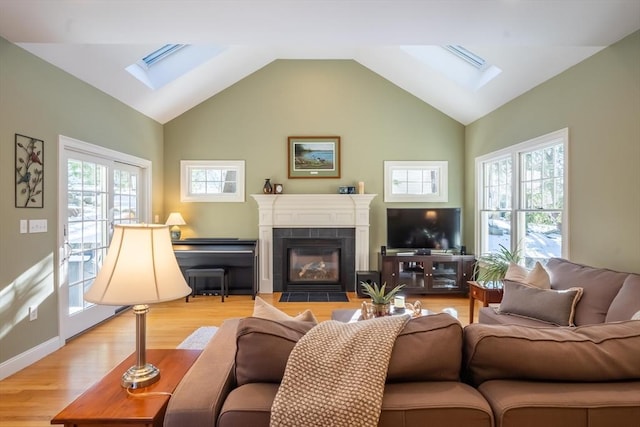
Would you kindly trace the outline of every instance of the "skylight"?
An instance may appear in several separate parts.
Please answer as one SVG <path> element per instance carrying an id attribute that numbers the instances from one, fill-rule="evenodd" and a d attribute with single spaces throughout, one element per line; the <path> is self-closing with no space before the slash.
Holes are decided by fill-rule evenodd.
<path id="1" fill-rule="evenodd" d="M 163 59 L 182 48 L 186 46 L 185 44 L 167 44 L 144 57 L 137 63 L 140 65 L 144 64 L 148 68 L 155 64 L 159 61 Z"/>
<path id="2" fill-rule="evenodd" d="M 487 65 L 487 61 L 483 58 L 470 51 L 459 45 L 445 45 L 444 48 L 453 54 L 464 60 L 476 68 L 482 70 Z"/>
<path id="3" fill-rule="evenodd" d="M 500 74 L 502 70 L 491 64 L 479 55 L 459 45 L 448 45 L 444 46 L 401 46 L 402 50 L 466 89 L 476 91 Z"/>
<path id="4" fill-rule="evenodd" d="M 126 68 L 128 72 L 141 82 L 153 90 L 156 90 L 198 67 L 221 53 L 226 48 L 208 45 L 166 44 L 161 47 L 153 51 Z"/>

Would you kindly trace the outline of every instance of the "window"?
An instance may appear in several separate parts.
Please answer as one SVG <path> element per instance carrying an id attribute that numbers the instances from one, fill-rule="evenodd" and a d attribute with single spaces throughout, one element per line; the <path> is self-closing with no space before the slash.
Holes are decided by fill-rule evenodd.
<path id="1" fill-rule="evenodd" d="M 568 228 L 566 199 L 567 179 L 566 163 L 568 142 L 568 129 L 564 129 L 481 157 L 476 159 L 477 187 L 477 203 L 476 240 L 478 244 L 477 253 L 487 253 L 496 252 L 501 245 L 510 250 L 519 249 L 525 265 L 530 268 L 538 261 L 545 262 L 550 257 L 568 257 L 566 237 Z"/>
<path id="2" fill-rule="evenodd" d="M 244 161 L 181 161 L 181 202 L 244 202 L 245 198 L 244 165 Z"/>
<path id="3" fill-rule="evenodd" d="M 447 184 L 448 172 L 448 162 L 444 161 L 384 161 L 384 202 L 448 202 Z"/>

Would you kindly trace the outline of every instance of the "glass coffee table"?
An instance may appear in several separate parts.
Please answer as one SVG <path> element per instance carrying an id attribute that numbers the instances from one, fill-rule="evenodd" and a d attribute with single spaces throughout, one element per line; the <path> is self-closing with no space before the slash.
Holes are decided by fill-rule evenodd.
<path id="1" fill-rule="evenodd" d="M 356 322 L 357 321 L 362 320 L 361 309 L 337 309 L 332 311 L 331 320 L 335 320 L 346 323 Z M 437 313 L 426 309 L 422 309 L 422 316 L 424 316 Z M 396 314 L 399 315 L 412 313 L 408 310 L 405 310 L 404 313 L 392 313 L 392 315 Z"/>

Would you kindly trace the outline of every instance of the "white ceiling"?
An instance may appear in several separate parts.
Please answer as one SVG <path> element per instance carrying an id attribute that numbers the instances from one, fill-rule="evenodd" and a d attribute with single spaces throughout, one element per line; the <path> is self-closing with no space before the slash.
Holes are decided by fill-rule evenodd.
<path id="1" fill-rule="evenodd" d="M 256 0 L 0 0 L 0 35 L 5 38 L 161 123 L 167 122 L 276 59 L 352 59 L 462 123 L 466 125 L 640 28 L 640 0 Z M 213 44 L 227 48 L 222 53 L 191 72 L 154 91 L 133 78 L 124 68 L 166 43 Z M 402 50 L 401 45 L 442 45 L 459 43 L 503 70 L 499 76 L 477 91 L 465 89 Z"/>

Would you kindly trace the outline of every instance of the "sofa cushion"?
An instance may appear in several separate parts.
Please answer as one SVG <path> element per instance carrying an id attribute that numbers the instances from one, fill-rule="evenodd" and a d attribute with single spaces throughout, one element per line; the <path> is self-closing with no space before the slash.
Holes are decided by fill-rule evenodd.
<path id="1" fill-rule="evenodd" d="M 236 339 L 235 373 L 237 385 L 241 385 L 249 383 L 279 383 L 283 376 L 289 355 L 298 340 L 308 332 L 315 324 L 311 322 L 304 322 L 288 320 L 278 321 L 254 317 L 250 317 L 239 320 Z"/>
<path id="2" fill-rule="evenodd" d="M 579 382 L 592 382 L 640 379 L 640 364 L 638 358 L 640 347 L 640 324 L 636 321 L 627 321 L 570 328 L 560 328 L 556 327 L 538 328 L 513 325 L 494 325 L 470 324 L 464 328 L 464 366 L 472 381 L 476 384 L 493 379 L 510 379 Z"/>
<path id="3" fill-rule="evenodd" d="M 608 310 L 605 322 L 620 321 L 631 319 L 636 312 L 640 312 L 640 275 L 634 274 L 629 274 L 618 293 L 615 297 Z"/>
<path id="4" fill-rule="evenodd" d="M 462 327 L 456 319 L 444 313 L 412 318 L 400 332 L 394 345 L 387 373 L 387 382 L 410 381 L 458 381 L 460 377 L 462 339 Z M 290 353 L 299 339 L 314 326 L 311 322 L 288 321 L 276 321 L 252 317 L 239 320 L 236 343 L 237 347 L 235 372 L 238 385 L 260 382 L 279 383 L 283 376 Z"/>
<path id="5" fill-rule="evenodd" d="M 582 294 L 582 288 L 574 288 L 566 290 L 561 290 L 541 289 L 516 283 L 515 282 L 505 281 L 504 286 L 503 298 L 497 311 L 500 314 L 512 314 L 543 321 L 560 326 L 574 326 L 573 322 L 576 305 Z"/>
<path id="6" fill-rule="evenodd" d="M 494 413 L 496 426 L 501 427 L 545 426 L 580 427 L 637 427 L 640 416 L 640 381 L 591 383 L 587 384 L 575 383 L 508 380 L 493 380 L 482 383 L 478 389 L 489 402 Z"/>
<path id="7" fill-rule="evenodd" d="M 552 258 L 547 262 L 546 267 L 551 279 L 551 288 L 556 289 L 568 289 L 574 287 L 582 287 L 584 291 L 580 301 L 576 307 L 576 312 L 574 321 L 576 325 L 595 324 L 604 322 L 610 305 L 621 287 L 628 274 L 600 268 L 596 268 L 575 263 L 559 258 Z"/>
<path id="8" fill-rule="evenodd" d="M 411 319 L 396 338 L 388 368 L 387 377 L 387 382 L 435 381 L 458 381 L 460 377 L 462 339 L 462 327 L 456 319 L 445 313 L 440 313 Z"/>
<path id="9" fill-rule="evenodd" d="M 310 322 L 316 324 L 319 323 L 309 308 L 295 316 L 291 316 L 271 305 L 258 296 L 256 295 L 254 305 L 253 317 L 261 318 L 278 321 L 294 320 Z"/>
<path id="10" fill-rule="evenodd" d="M 379 427 L 422 427 L 426 425 L 439 426 L 492 427 L 493 423 L 493 415 L 488 403 L 477 390 L 464 383 L 443 381 L 444 382 L 422 382 L 386 384 L 383 396 L 382 408 L 378 424 Z M 254 427 L 269 427 L 271 408 L 278 390 L 278 384 L 247 384 L 236 388 L 231 391 L 224 403 L 216 426 L 223 427 L 249 426 Z M 328 420 L 326 425 L 330 425 L 332 420 Z"/>

